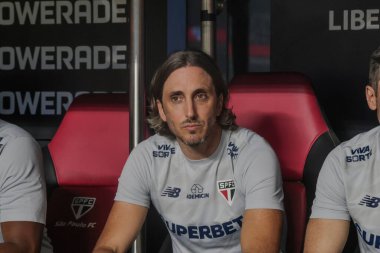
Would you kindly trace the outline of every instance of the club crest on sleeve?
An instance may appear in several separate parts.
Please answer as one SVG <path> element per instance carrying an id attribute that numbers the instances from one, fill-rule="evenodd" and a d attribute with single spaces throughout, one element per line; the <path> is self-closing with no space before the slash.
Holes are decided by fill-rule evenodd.
<path id="1" fill-rule="evenodd" d="M 234 198 L 235 192 L 235 185 L 234 180 L 230 179 L 228 180 L 221 180 L 217 181 L 217 187 L 218 191 L 222 197 L 226 200 L 229 205 L 231 206 Z"/>

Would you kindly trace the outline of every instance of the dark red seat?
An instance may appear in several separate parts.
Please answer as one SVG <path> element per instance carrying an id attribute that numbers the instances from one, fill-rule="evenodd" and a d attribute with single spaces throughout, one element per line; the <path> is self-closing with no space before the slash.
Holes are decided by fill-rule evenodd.
<path id="1" fill-rule="evenodd" d="M 123 166 L 129 154 L 129 119 L 128 98 L 126 94 L 95 94 L 78 96 L 71 105 L 52 140 L 44 151 L 45 161 L 45 167 L 48 189 L 48 204 L 47 223 L 48 233 L 52 241 L 55 253 L 74 253 L 79 252 L 84 253 L 91 252 L 104 226 L 114 199 L 118 181 Z"/>
<path id="2" fill-rule="evenodd" d="M 316 97 L 309 81 L 305 76 L 294 73 L 252 73 L 235 76 L 230 85 L 230 105 L 237 116 L 238 125 L 254 130 L 268 141 L 275 151 L 279 159 L 282 172 L 285 200 L 285 206 L 287 217 L 287 252 L 294 253 L 302 252 L 306 226 L 314 196 L 316 183 L 319 171 L 326 156 L 337 145 L 337 140 L 328 126 L 319 107 Z"/>

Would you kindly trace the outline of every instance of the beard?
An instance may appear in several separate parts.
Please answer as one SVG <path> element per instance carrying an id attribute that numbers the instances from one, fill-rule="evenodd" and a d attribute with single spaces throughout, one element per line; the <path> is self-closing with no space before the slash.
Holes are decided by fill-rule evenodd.
<path id="1" fill-rule="evenodd" d="M 207 133 L 204 134 L 206 135 L 199 137 L 201 138 L 191 138 L 195 136 L 196 136 L 196 132 L 189 132 L 190 138 L 185 138 L 185 136 L 177 136 L 178 139 L 183 143 L 191 147 L 196 147 L 202 144 L 206 141 L 207 137 Z M 205 125 L 201 122 L 196 120 L 191 120 L 189 119 L 181 123 L 181 126 L 183 126 L 187 124 L 195 124 L 204 126 Z"/>
<path id="2" fill-rule="evenodd" d="M 205 142 L 207 138 L 207 136 L 203 136 L 203 137 L 199 139 L 185 140 L 185 139 L 181 137 L 177 138 L 183 143 L 186 145 L 190 146 L 191 147 L 195 147 L 199 146 Z"/>

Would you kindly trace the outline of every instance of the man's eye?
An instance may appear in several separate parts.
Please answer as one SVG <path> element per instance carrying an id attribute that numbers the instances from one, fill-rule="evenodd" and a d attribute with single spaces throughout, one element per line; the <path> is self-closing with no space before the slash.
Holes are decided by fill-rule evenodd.
<path id="1" fill-rule="evenodd" d="M 203 101 L 208 99 L 208 95 L 205 93 L 198 93 L 197 95 L 196 93 L 195 99 L 198 100 Z"/>
<path id="2" fill-rule="evenodd" d="M 173 95 L 175 96 L 171 96 L 171 102 L 176 103 L 178 103 L 182 101 L 183 99 L 183 97 L 179 95 Z"/>

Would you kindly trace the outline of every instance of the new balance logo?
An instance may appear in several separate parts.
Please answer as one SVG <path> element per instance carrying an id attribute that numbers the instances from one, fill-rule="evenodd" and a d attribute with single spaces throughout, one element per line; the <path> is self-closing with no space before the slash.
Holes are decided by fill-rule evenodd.
<path id="1" fill-rule="evenodd" d="M 181 191 L 181 189 L 180 188 L 172 187 L 168 186 L 162 193 L 161 196 L 165 196 L 173 198 L 175 198 L 179 197 L 179 195 Z"/>
<path id="2" fill-rule="evenodd" d="M 4 145 L 3 143 L 0 143 L 0 154 L 1 154 L 3 149 Z M 0 137 L 0 142 L 3 140 L 3 137 Z"/>
<path id="3" fill-rule="evenodd" d="M 359 203 L 359 205 L 366 205 L 366 206 L 371 208 L 375 208 L 379 206 L 380 198 L 376 197 L 372 197 L 368 195 L 366 195 Z"/>

